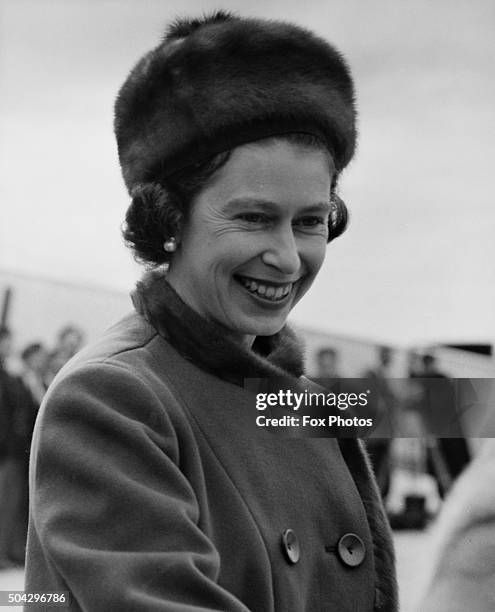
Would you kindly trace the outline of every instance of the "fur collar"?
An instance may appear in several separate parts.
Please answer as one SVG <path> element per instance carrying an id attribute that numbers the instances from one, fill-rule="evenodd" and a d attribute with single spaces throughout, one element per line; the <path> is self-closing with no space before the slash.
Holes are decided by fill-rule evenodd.
<path id="1" fill-rule="evenodd" d="M 205 320 L 186 304 L 182 300 L 166 280 L 163 272 L 149 272 L 138 284 L 133 299 L 136 310 L 150 322 L 184 357 L 221 378 L 242 386 L 244 378 L 271 378 L 300 377 L 303 372 L 303 360 L 301 348 L 291 330 L 286 326 L 278 334 L 268 337 L 257 337 L 251 351 L 227 337 L 224 328 L 213 322 Z M 354 480 L 365 508 L 372 535 L 375 566 L 375 597 L 374 612 L 397 612 L 398 603 L 394 553 L 391 533 L 363 442 L 349 438 L 339 440 L 342 455 Z"/>
<path id="2" fill-rule="evenodd" d="M 207 321 L 187 305 L 179 296 L 167 281 L 163 273 L 156 271 L 146 274 L 139 283 L 132 297 L 136 310 L 146 318 L 184 357 L 221 378 L 242 386 L 245 378 L 279 378 L 289 375 L 298 377 L 303 374 L 303 351 L 294 333 L 286 326 L 275 336 L 257 337 L 251 351 L 227 336 L 225 328 L 212 321 Z"/>

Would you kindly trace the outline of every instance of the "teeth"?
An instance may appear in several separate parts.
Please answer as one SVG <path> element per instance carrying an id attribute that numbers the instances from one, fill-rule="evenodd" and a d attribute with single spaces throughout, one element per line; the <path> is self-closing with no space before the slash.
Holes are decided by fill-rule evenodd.
<path id="1" fill-rule="evenodd" d="M 251 279 L 242 277 L 238 277 L 241 282 L 250 292 L 255 293 L 267 299 L 274 301 L 280 300 L 286 297 L 291 291 L 293 284 L 290 283 L 281 287 L 275 287 L 271 285 L 265 285 Z"/>

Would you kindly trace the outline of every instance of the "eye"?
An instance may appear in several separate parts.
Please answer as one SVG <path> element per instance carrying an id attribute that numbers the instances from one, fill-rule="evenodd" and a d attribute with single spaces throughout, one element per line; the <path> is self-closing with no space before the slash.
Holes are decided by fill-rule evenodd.
<path id="1" fill-rule="evenodd" d="M 245 213 L 239 214 L 237 218 L 244 221 L 248 223 L 259 224 L 269 222 L 269 218 L 266 214 L 253 212 L 251 213 Z"/>
<path id="2" fill-rule="evenodd" d="M 318 227 L 322 225 L 327 225 L 327 219 L 321 216 L 305 216 L 295 221 L 294 225 L 305 229 L 309 229 Z"/>

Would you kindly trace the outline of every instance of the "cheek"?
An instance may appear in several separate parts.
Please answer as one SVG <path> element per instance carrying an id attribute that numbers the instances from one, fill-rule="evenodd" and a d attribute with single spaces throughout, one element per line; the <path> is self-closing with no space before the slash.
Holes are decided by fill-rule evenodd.
<path id="1" fill-rule="evenodd" d="M 210 247 L 216 250 L 214 258 L 218 267 L 223 270 L 231 270 L 261 255 L 266 248 L 266 240 L 262 239 L 256 239 L 253 235 L 241 232 L 233 232 L 223 236 L 219 239 Z"/>
<path id="2" fill-rule="evenodd" d="M 215 286 L 228 280 L 230 277 L 235 267 L 239 266 L 245 259 L 245 250 L 238 241 L 232 240 L 220 239 L 209 243 L 202 256 L 197 263 L 197 270 L 200 270 L 203 278 L 213 284 L 210 289 L 214 290 Z"/>
<path id="3" fill-rule="evenodd" d="M 321 240 L 311 245 L 309 245 L 305 252 L 305 259 L 308 270 L 310 274 L 313 278 L 317 275 L 325 259 L 327 250 L 327 245 L 326 241 Z"/>

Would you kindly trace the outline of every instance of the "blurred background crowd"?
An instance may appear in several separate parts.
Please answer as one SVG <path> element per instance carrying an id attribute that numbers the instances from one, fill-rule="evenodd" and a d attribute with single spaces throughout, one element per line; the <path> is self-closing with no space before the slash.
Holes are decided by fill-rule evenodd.
<path id="1" fill-rule="evenodd" d="M 24 346 L 17 354 L 13 352 L 13 333 L 4 323 L 0 328 L 0 570 L 23 565 L 24 561 L 28 514 L 28 486 L 29 452 L 36 416 L 46 391 L 54 377 L 64 364 L 80 349 L 84 341 L 84 334 L 77 326 L 67 325 L 60 329 L 52 346 L 46 346 L 43 342 L 33 341 Z"/>

